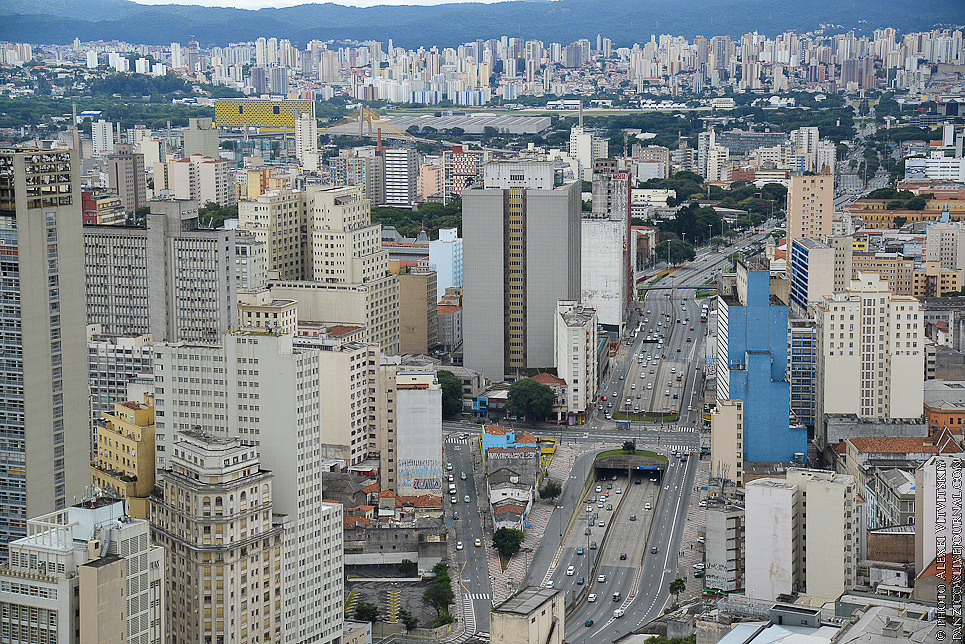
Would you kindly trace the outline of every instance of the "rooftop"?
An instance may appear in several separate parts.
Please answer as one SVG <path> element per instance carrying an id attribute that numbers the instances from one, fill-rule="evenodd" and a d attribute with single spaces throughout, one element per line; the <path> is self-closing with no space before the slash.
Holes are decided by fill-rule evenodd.
<path id="1" fill-rule="evenodd" d="M 492 609 L 493 613 L 506 613 L 526 616 L 536 610 L 545 603 L 553 600 L 558 594 L 562 594 L 563 590 L 537 587 L 528 587 L 511 597 Z"/>

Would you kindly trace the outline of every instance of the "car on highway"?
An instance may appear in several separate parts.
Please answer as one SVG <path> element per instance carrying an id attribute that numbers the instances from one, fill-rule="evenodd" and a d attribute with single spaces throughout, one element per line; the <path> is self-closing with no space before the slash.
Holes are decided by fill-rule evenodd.
<path id="1" fill-rule="evenodd" d="M 575 568 L 572 564 L 567 568 L 566 572 L 566 576 L 573 576 L 575 573 Z"/>
<path id="2" fill-rule="evenodd" d="M 453 520 L 459 520 L 459 516 L 458 512 L 453 512 Z"/>
<path id="3" fill-rule="evenodd" d="M 584 553 L 584 548 L 580 547 L 578 549 L 577 547 L 576 554 L 579 555 L 583 555 Z"/>
<path id="4" fill-rule="evenodd" d="M 652 507 L 651 503 L 647 502 L 644 507 L 644 511 L 648 511 L 652 509 Z"/>
<path id="5" fill-rule="evenodd" d="M 599 404 L 598 407 L 598 409 L 602 411 L 604 409 L 604 405 L 603 404 Z"/>
<path id="6" fill-rule="evenodd" d="M 452 496 L 451 498 L 451 502 L 452 504 L 456 504 L 458 503 L 458 499 L 456 496 Z"/>
<path id="7" fill-rule="evenodd" d="M 605 583 L 606 581 L 606 575 L 602 574 L 601 573 L 598 577 L 597 582 L 600 583 Z"/>
<path id="8" fill-rule="evenodd" d="M 585 582 L 585 578 L 581 576 L 582 577 L 577 578 L 576 583 L 578 585 L 583 585 Z"/>
<path id="9" fill-rule="evenodd" d="M 447 463 L 447 471 L 452 471 L 453 467 L 451 463 Z"/>
<path id="10" fill-rule="evenodd" d="M 629 520 L 632 521 L 636 521 L 636 515 L 630 515 Z"/>
<path id="11" fill-rule="evenodd" d="M 602 491 L 602 486 L 598 485 L 594 488 L 597 493 L 601 493 Z M 591 499 L 591 500 L 595 501 L 596 500 L 595 498 Z"/>
<path id="12" fill-rule="evenodd" d="M 597 598 L 597 594 L 593 593 L 592 593 L 588 595 L 587 600 L 589 602 L 595 602 Z"/>
<path id="13" fill-rule="evenodd" d="M 476 547 L 481 547 L 482 545 L 481 539 L 477 538 L 476 540 L 475 538 L 474 545 Z"/>
<path id="14" fill-rule="evenodd" d="M 616 488 L 615 493 L 618 494 L 622 494 L 622 488 Z"/>
<path id="15" fill-rule="evenodd" d="M 607 486 L 607 490 L 612 490 L 613 488 L 613 487 L 612 483 L 608 483 Z"/>
<path id="16" fill-rule="evenodd" d="M 471 499 L 469 495 L 465 495 L 464 498 L 464 502 L 466 503 L 470 503 L 471 501 Z"/>
<path id="17" fill-rule="evenodd" d="M 689 342 L 693 342 L 692 341 L 691 337 L 687 337 L 686 340 L 686 342 L 691 343 Z"/>
<path id="18" fill-rule="evenodd" d="M 588 526 L 584 531 L 584 535 L 588 535 L 587 536 L 591 534 L 591 530 Z"/>
<path id="19" fill-rule="evenodd" d="M 671 373 L 675 374 L 676 373 L 676 369 L 677 368 L 673 367 L 672 366 Z"/>
<path id="20" fill-rule="evenodd" d="M 595 541 L 591 541 L 589 548 L 591 550 L 596 550 L 597 548 L 597 542 Z"/>
<path id="21" fill-rule="evenodd" d="M 598 504 L 599 509 L 604 507 L 604 503 L 605 502 L 601 501 Z"/>
<path id="22" fill-rule="evenodd" d="M 546 581 L 545 587 L 550 589 L 554 588 L 554 582 L 555 581 L 551 580 L 547 582 Z"/>
<path id="23" fill-rule="evenodd" d="M 625 613 L 624 609 L 615 609 L 613 612 L 613 617 L 616 618 L 621 618 Z M 615 601 L 619 601 L 619 599 L 615 599 Z"/>
<path id="24" fill-rule="evenodd" d="M 604 520 L 600 520 L 599 525 L 599 527 L 604 528 L 606 527 L 606 524 Z"/>
<path id="25" fill-rule="evenodd" d="M 465 472 L 462 472 L 460 477 L 462 481 L 463 480 L 467 480 L 467 476 Z"/>
<path id="26" fill-rule="evenodd" d="M 620 556 L 620 560 L 626 560 L 627 558 L 627 554 L 625 553 L 621 553 Z"/>
<path id="27" fill-rule="evenodd" d="M 656 546 L 652 546 L 650 551 L 651 551 L 652 554 L 656 554 L 658 553 L 658 549 Z"/>

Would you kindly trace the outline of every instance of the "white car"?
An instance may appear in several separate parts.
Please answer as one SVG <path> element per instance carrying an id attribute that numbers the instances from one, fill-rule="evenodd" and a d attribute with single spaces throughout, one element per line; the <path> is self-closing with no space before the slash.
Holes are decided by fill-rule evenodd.
<path id="1" fill-rule="evenodd" d="M 554 586 L 554 582 L 552 579 L 545 584 L 546 589 L 547 588 L 553 588 Z"/>
<path id="2" fill-rule="evenodd" d="M 566 576 L 573 576 L 575 573 L 575 567 L 571 565 L 567 568 L 566 572 Z"/>
<path id="3" fill-rule="evenodd" d="M 592 593 L 588 595 L 587 600 L 589 602 L 595 602 L 597 598 L 597 594 L 593 593 Z"/>
<path id="4" fill-rule="evenodd" d="M 645 504 L 644 509 L 646 511 L 648 511 L 652 509 L 652 506 L 649 502 Z"/>
<path id="5" fill-rule="evenodd" d="M 463 542 L 459 541 L 457 541 L 456 548 L 457 551 L 459 551 L 463 550 L 464 547 Z"/>

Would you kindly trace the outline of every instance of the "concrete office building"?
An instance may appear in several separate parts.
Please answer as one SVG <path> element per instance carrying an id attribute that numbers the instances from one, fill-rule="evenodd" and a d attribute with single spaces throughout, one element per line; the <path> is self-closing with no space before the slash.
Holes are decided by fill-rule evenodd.
<path id="1" fill-rule="evenodd" d="M 790 410 L 798 420 L 812 432 L 815 424 L 816 402 L 817 332 L 814 317 L 801 317 L 789 312 L 788 331 L 788 367 L 790 390 Z"/>
<path id="2" fill-rule="evenodd" d="M 101 418 L 103 413 L 114 409 L 114 404 L 128 399 L 128 383 L 145 374 L 153 371 L 153 342 L 150 335 L 130 337 L 118 336 L 106 336 L 101 334 L 99 325 L 89 325 L 87 338 L 88 362 L 88 379 L 90 390 L 91 427 Z"/>
<path id="3" fill-rule="evenodd" d="M 937 455 L 930 458 L 916 470 L 914 490 L 915 502 L 915 571 L 924 571 L 939 557 L 955 554 L 962 558 L 962 544 L 965 537 L 965 525 L 962 521 L 965 480 L 962 472 L 963 460 L 955 456 Z M 946 559 L 948 568 L 952 567 L 951 562 Z"/>
<path id="4" fill-rule="evenodd" d="M 298 300 L 300 316 L 307 320 L 364 326 L 366 341 L 380 344 L 387 353 L 399 352 L 400 332 L 399 284 L 397 277 L 388 272 L 388 253 L 381 247 L 381 225 L 371 223 L 370 205 L 360 187 L 313 186 L 302 192 L 267 193 L 254 202 L 243 202 L 239 207 L 239 229 L 249 230 L 268 245 L 268 272 L 277 271 L 280 279 L 273 282 L 272 297 Z M 307 236 L 302 232 L 303 228 L 313 231 Z"/>
<path id="5" fill-rule="evenodd" d="M 631 259 L 629 200 L 630 180 L 628 174 L 612 172 L 598 172 L 593 178 L 593 211 L 581 218 L 581 286 L 583 302 L 596 310 L 599 323 L 615 337 L 621 336 L 633 291 L 633 275 Z"/>
<path id="6" fill-rule="evenodd" d="M 281 583 L 285 561 L 283 518 L 273 513 L 271 472 L 261 468 L 256 447 L 241 445 L 237 439 L 218 438 L 198 432 L 182 432 L 173 444 L 168 468 L 161 472 L 160 484 L 152 496 L 151 528 L 153 540 L 165 549 L 166 636 L 172 641 L 214 642 L 217 638 L 242 643 L 283 641 L 282 595 L 287 591 Z"/>
<path id="7" fill-rule="evenodd" d="M 572 127 L 569 140 L 569 155 L 577 159 L 580 170 L 580 180 L 592 180 L 592 176 L 595 160 L 609 157 L 609 141 L 605 136 L 601 136 L 602 132 L 589 128 L 583 128 L 581 117 L 580 124 Z"/>
<path id="8" fill-rule="evenodd" d="M 238 230 L 252 234 L 257 242 L 263 244 L 265 251 L 266 270 L 276 274 L 280 280 L 302 280 L 307 278 L 311 255 L 311 244 L 302 231 L 307 229 L 309 222 L 308 211 L 310 203 L 305 199 L 304 193 L 287 190 L 268 191 L 254 199 L 238 202 L 239 214 Z"/>
<path id="9" fill-rule="evenodd" d="M 494 644 L 562 644 L 565 640 L 565 594 L 563 590 L 545 588 L 529 587 L 494 607 L 491 614 L 490 641 Z"/>
<path id="10" fill-rule="evenodd" d="M 853 274 L 850 279 L 856 278 L 857 273 L 876 273 L 886 282 L 891 293 L 897 295 L 913 295 L 915 286 L 915 260 L 896 253 L 881 252 L 877 253 L 856 252 L 852 253 L 852 264 Z M 850 287 L 850 281 L 844 288 Z"/>
<path id="11" fill-rule="evenodd" d="M 81 194 L 76 153 L 11 147 L 0 151 L 0 272 L 4 278 L 0 290 L 5 303 L 0 314 L 0 350 L 5 356 L 2 367 L 4 384 L 0 397 L 0 428 L 5 440 L 0 446 L 0 486 L 6 495 L 0 511 L 0 559 L 6 558 L 6 542 L 26 535 L 27 519 L 62 509 L 88 485 L 89 423 L 83 411 L 88 408 L 83 305 L 83 276 Z"/>
<path id="12" fill-rule="evenodd" d="M 435 374 L 412 372 L 400 366 L 395 375 L 395 386 L 396 392 L 395 419 L 397 454 L 397 484 L 394 490 L 398 495 L 415 496 L 429 494 L 441 497 L 443 492 L 442 403 L 442 390 Z"/>
<path id="13" fill-rule="evenodd" d="M 923 412 L 924 347 L 923 311 L 914 297 L 894 295 L 876 274 L 859 273 L 848 290 L 825 298 L 814 306 L 817 332 L 816 442 L 822 449 L 841 438 L 828 433 L 827 416 L 844 414 L 879 422 L 891 419 L 921 419 Z"/>
<path id="14" fill-rule="evenodd" d="M 771 282 L 770 270 L 741 260 L 738 264 L 735 296 L 718 296 L 717 400 L 742 400 L 745 432 L 743 458 L 747 462 L 792 461 L 798 453 L 806 453 L 807 434 L 803 427 L 789 424 L 789 383 L 787 379 L 787 306 L 770 294 Z"/>
<path id="15" fill-rule="evenodd" d="M 119 143 L 114 146 L 114 150 L 107 155 L 108 187 L 117 192 L 121 199 L 126 212 L 132 213 L 138 208 L 147 205 L 146 180 L 144 161 L 144 155 L 133 151 L 132 145 L 126 143 Z"/>
<path id="16" fill-rule="evenodd" d="M 816 301 L 834 292 L 835 274 L 835 250 L 817 239 L 807 238 L 795 239 L 791 247 L 790 275 L 790 304 L 798 311 L 802 313 L 806 312 L 808 303 Z"/>
<path id="17" fill-rule="evenodd" d="M 482 181 L 484 167 L 489 158 L 489 153 L 482 150 L 470 150 L 464 146 L 456 145 L 450 149 L 443 152 L 443 193 L 444 203 L 460 197 L 466 188 Z"/>
<path id="18" fill-rule="evenodd" d="M 84 226 L 84 241 L 87 290 L 87 324 L 100 324 L 100 333 L 110 336 L 134 336 L 151 334 L 156 341 L 215 341 L 236 322 L 236 297 L 234 231 L 199 229 L 197 201 L 151 200 L 147 227 Z"/>
<path id="19" fill-rule="evenodd" d="M 260 330 L 281 335 L 296 333 L 298 324 L 297 311 L 297 302 L 293 300 L 284 300 L 272 299 L 268 288 L 238 292 L 238 327 L 250 330 Z"/>
<path id="20" fill-rule="evenodd" d="M 437 290 L 437 275 L 428 262 L 421 260 L 418 266 L 399 266 L 396 275 L 399 283 L 400 329 L 400 352 L 404 354 L 427 354 L 439 344 L 439 334 L 436 298 Z"/>
<path id="21" fill-rule="evenodd" d="M 365 346 L 365 350 L 305 340 L 307 346 L 295 346 L 293 335 L 237 331 L 225 335 L 219 345 L 159 344 L 156 349 L 155 384 L 156 399 L 155 450 L 157 468 L 168 468 L 178 432 L 199 430 L 221 439 L 234 439 L 257 448 L 262 462 L 274 472 L 272 499 L 277 512 L 287 515 L 286 533 L 300 550 L 295 562 L 285 565 L 285 582 L 300 592 L 285 599 L 286 627 L 286 641 L 305 641 L 298 633 L 304 630 L 329 642 L 342 609 L 342 585 L 333 581 L 340 578 L 341 558 L 337 560 L 339 570 L 333 579 L 331 553 L 325 551 L 335 543 L 316 538 L 320 519 L 326 532 L 330 508 L 323 501 L 321 459 L 340 459 L 348 466 L 364 459 L 367 435 L 376 432 L 367 412 L 374 399 L 375 375 L 368 372 L 378 364 L 378 347 Z M 339 540 L 341 533 L 341 509 L 336 522 Z M 195 382 L 180 382 L 193 379 L 180 374 L 195 372 Z"/>
<path id="22" fill-rule="evenodd" d="M 724 483 L 731 482 L 740 488 L 743 484 L 745 444 L 744 439 L 743 401 L 737 400 L 718 399 L 715 406 L 711 411 L 711 463 L 710 478 Z"/>
<path id="23" fill-rule="evenodd" d="M 429 242 L 429 263 L 434 266 L 437 274 L 436 287 L 436 302 L 440 301 L 445 294 L 447 287 L 463 287 L 463 239 L 458 236 L 458 228 L 443 228 L 439 230 L 439 239 Z"/>
<path id="24" fill-rule="evenodd" d="M 175 161 L 154 163 L 154 171 L 155 193 L 159 195 L 162 190 L 169 190 L 171 198 L 183 200 L 196 200 L 202 205 L 212 202 L 224 207 L 234 204 L 237 200 L 237 194 L 227 160 L 199 155 L 193 156 Z"/>
<path id="25" fill-rule="evenodd" d="M 236 290 L 239 292 L 243 290 L 258 289 L 265 287 L 267 283 L 267 245 L 258 239 L 254 234 L 247 231 L 241 231 L 235 233 L 235 268 Z"/>
<path id="26" fill-rule="evenodd" d="M 775 601 L 779 596 L 799 592 L 832 601 L 856 584 L 858 559 L 857 550 L 859 523 L 856 505 L 856 490 L 854 477 L 827 471 L 789 468 L 786 479 L 763 478 L 748 482 L 745 487 L 745 501 L 746 551 L 754 555 L 746 558 L 745 594 L 750 598 Z"/>
<path id="27" fill-rule="evenodd" d="M 557 373 L 567 384 L 565 396 L 569 422 L 573 424 L 582 424 L 592 409 L 598 386 L 597 333 L 597 315 L 594 309 L 571 300 L 558 300 L 555 319 L 554 332 Z"/>
<path id="28" fill-rule="evenodd" d="M 162 588 L 164 549 L 150 544 L 148 521 L 127 516 L 124 501 L 98 496 L 67 508 L 27 520 L 27 536 L 9 543 L 9 561 L 0 567 L 0 638 L 7 642 L 28 642 L 32 640 L 54 644 L 123 643 L 160 644 L 166 640 L 165 607 L 167 600 Z"/>
<path id="29" fill-rule="evenodd" d="M 789 249 L 795 239 L 805 238 L 820 239 L 832 234 L 832 224 L 834 208 L 833 201 L 834 179 L 829 175 L 817 175 L 813 176 L 791 175 L 788 193 L 787 224 L 787 241 Z"/>
<path id="30" fill-rule="evenodd" d="M 220 158 L 220 149 L 218 131 L 212 118 L 189 118 L 188 125 L 183 132 L 183 158 L 190 158 L 195 155 L 199 155 L 217 159 Z"/>
<path id="31" fill-rule="evenodd" d="M 521 369 L 548 366 L 554 363 L 553 328 L 557 299 L 579 300 L 581 243 L 579 182 L 563 180 L 562 169 L 548 162 L 494 162 L 485 167 L 483 185 L 466 190 L 463 196 L 465 247 L 464 306 L 465 364 L 494 380 L 515 376 Z"/>
<path id="32" fill-rule="evenodd" d="M 419 155 L 414 147 L 392 147 L 383 149 L 384 195 L 384 204 L 390 206 L 409 207 L 417 201 L 418 195 L 418 177 Z"/>
<path id="33" fill-rule="evenodd" d="M 723 502 L 709 502 L 706 511 L 705 560 L 705 574 L 704 583 L 706 588 L 730 592 L 744 590 L 745 561 L 747 552 L 745 542 L 746 538 L 745 511 L 744 507 Z"/>

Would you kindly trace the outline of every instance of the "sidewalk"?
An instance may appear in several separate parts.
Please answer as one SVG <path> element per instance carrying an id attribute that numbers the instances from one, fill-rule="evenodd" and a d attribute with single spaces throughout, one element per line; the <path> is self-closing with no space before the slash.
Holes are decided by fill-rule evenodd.
<path id="1" fill-rule="evenodd" d="M 680 603 L 683 604 L 701 597 L 703 592 L 703 578 L 695 578 L 693 564 L 703 560 L 703 545 L 697 542 L 698 536 L 706 536 L 706 513 L 705 508 L 699 506 L 699 502 L 707 497 L 707 491 L 702 489 L 708 482 L 710 471 L 710 458 L 698 462 L 695 480 L 696 491 L 692 492 L 681 544 L 681 550 L 677 568 L 677 577 L 683 578 L 686 582 L 686 591 L 680 595 Z M 696 454 L 690 458 L 698 458 Z"/>

